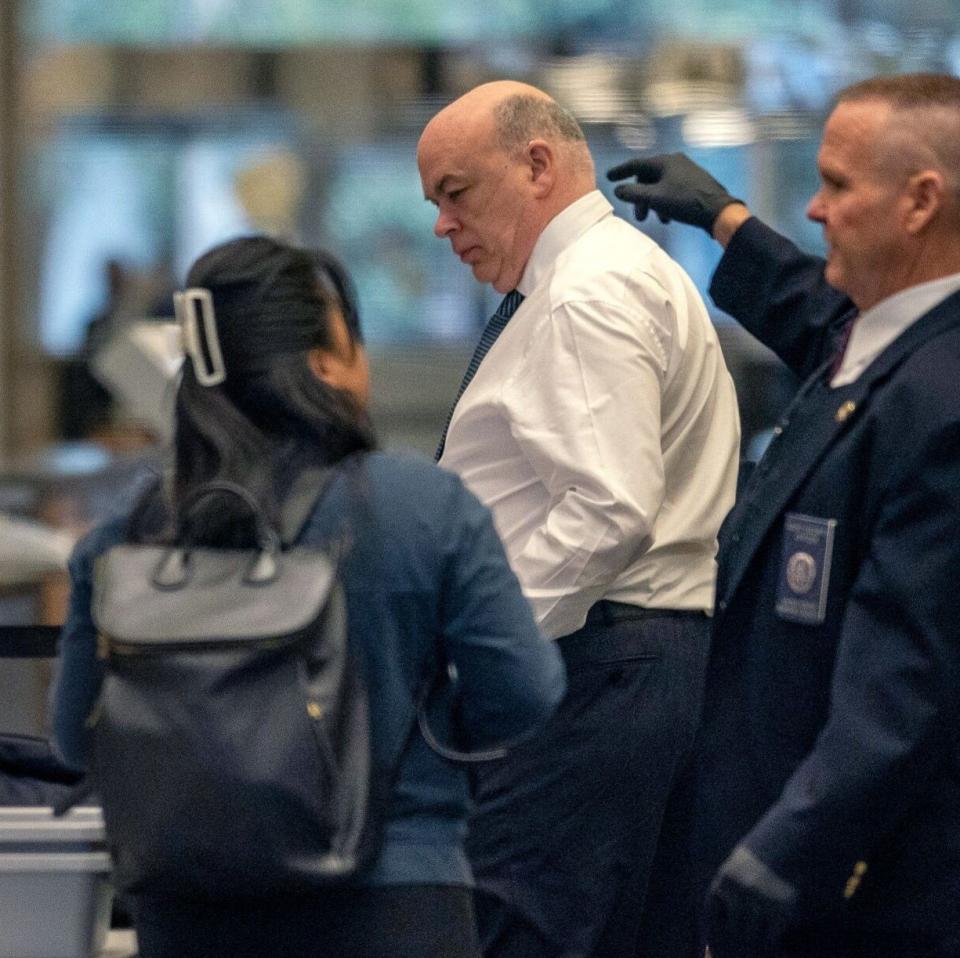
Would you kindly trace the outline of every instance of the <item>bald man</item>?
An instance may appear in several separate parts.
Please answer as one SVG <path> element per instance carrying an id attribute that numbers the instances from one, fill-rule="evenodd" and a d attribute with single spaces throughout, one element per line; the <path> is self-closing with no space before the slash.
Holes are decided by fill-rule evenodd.
<path id="1" fill-rule="evenodd" d="M 479 280 L 506 296 L 484 333 L 440 445 L 439 462 L 458 473 L 492 512 L 511 561 L 545 635 L 558 642 L 569 673 L 569 694 L 547 731 L 499 763 L 479 769 L 468 849 L 476 878 L 479 922 L 486 958 L 670 956 L 693 931 L 671 926 L 679 902 L 691 894 L 685 861 L 674 849 L 686 812 L 685 772 L 699 712 L 714 587 L 717 531 L 734 495 L 739 429 L 734 389 L 704 305 L 689 278 L 653 241 L 619 218 L 596 188 L 593 161 L 577 122 L 545 93 L 522 83 L 496 82 L 476 88 L 438 113 L 422 133 L 417 153 L 424 193 L 437 208 L 435 231 Z"/>
<path id="2" fill-rule="evenodd" d="M 817 160 L 821 183 L 806 212 L 823 227 L 827 259 L 807 256 L 756 219 L 709 175 L 680 154 L 633 161 L 610 172 L 614 179 L 633 173 L 641 182 L 616 188 L 623 199 L 710 231 L 726 248 L 710 287 L 713 299 L 806 379 L 723 530 L 713 644 L 697 760 L 697 825 L 691 832 L 709 896 L 708 935 L 714 958 L 953 958 L 960 955 L 960 333 L 960 77 L 917 74 L 869 79 L 841 92 L 826 125 Z"/>

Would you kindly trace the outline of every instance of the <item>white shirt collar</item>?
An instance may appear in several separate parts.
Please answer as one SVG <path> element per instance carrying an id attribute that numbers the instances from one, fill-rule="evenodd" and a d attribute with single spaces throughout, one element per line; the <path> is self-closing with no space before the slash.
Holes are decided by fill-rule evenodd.
<path id="1" fill-rule="evenodd" d="M 580 235 L 606 216 L 613 214 L 613 207 L 599 190 L 593 190 L 572 203 L 555 216 L 547 225 L 537 240 L 517 287 L 524 296 L 528 296 L 536 288 L 546 271 L 550 269 L 560 253 Z"/>
<path id="2" fill-rule="evenodd" d="M 840 368 L 831 381 L 831 386 L 836 387 L 853 383 L 878 355 L 910 326 L 950 295 L 960 290 L 960 272 L 908 288 L 883 300 L 859 316 L 855 321 Z"/>

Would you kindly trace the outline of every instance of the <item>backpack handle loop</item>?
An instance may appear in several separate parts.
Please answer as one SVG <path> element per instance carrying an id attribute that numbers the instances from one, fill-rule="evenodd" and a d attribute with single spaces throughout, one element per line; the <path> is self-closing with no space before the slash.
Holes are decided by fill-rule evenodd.
<path id="1" fill-rule="evenodd" d="M 242 579 L 248 585 L 267 585 L 279 576 L 281 543 L 280 535 L 269 522 L 261 505 L 247 489 L 236 483 L 226 480 L 215 480 L 205 484 L 186 497 L 179 511 L 175 536 L 178 541 L 184 536 L 191 512 L 195 509 L 199 502 L 214 494 L 227 493 L 240 499 L 249 511 L 255 521 L 255 533 L 259 550 Z M 163 554 L 154 571 L 151 580 L 155 587 L 162 590 L 174 590 L 184 587 L 191 579 L 190 547 L 173 546 Z"/>

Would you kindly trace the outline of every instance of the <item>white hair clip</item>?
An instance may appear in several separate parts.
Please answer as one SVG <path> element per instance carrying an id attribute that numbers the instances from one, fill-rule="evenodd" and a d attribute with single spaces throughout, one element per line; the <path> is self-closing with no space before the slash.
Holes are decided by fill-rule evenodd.
<path id="1" fill-rule="evenodd" d="M 197 382 L 206 387 L 222 383 L 227 376 L 219 341 L 212 295 L 208 289 L 194 287 L 173 294 L 175 314 L 180 327 L 184 350 L 192 359 Z M 207 349 L 205 353 L 201 339 L 201 317 L 204 337 Z M 199 316 L 197 307 L 199 303 Z"/>

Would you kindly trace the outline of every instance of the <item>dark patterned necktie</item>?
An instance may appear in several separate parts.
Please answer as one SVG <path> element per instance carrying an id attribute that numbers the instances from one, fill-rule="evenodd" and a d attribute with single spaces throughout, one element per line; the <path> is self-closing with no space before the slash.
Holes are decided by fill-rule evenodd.
<path id="1" fill-rule="evenodd" d="M 435 462 L 440 459 L 444 450 L 446 435 L 457 403 L 471 381 L 485 356 L 525 297 L 515 289 L 506 295 L 496 311 L 486 324 L 465 372 L 456 397 L 449 411 L 435 455 Z"/>
<path id="2" fill-rule="evenodd" d="M 833 358 L 828 371 L 827 380 L 829 382 L 837 375 L 841 367 L 854 325 L 857 318 L 856 316 L 847 322 L 838 335 Z"/>

